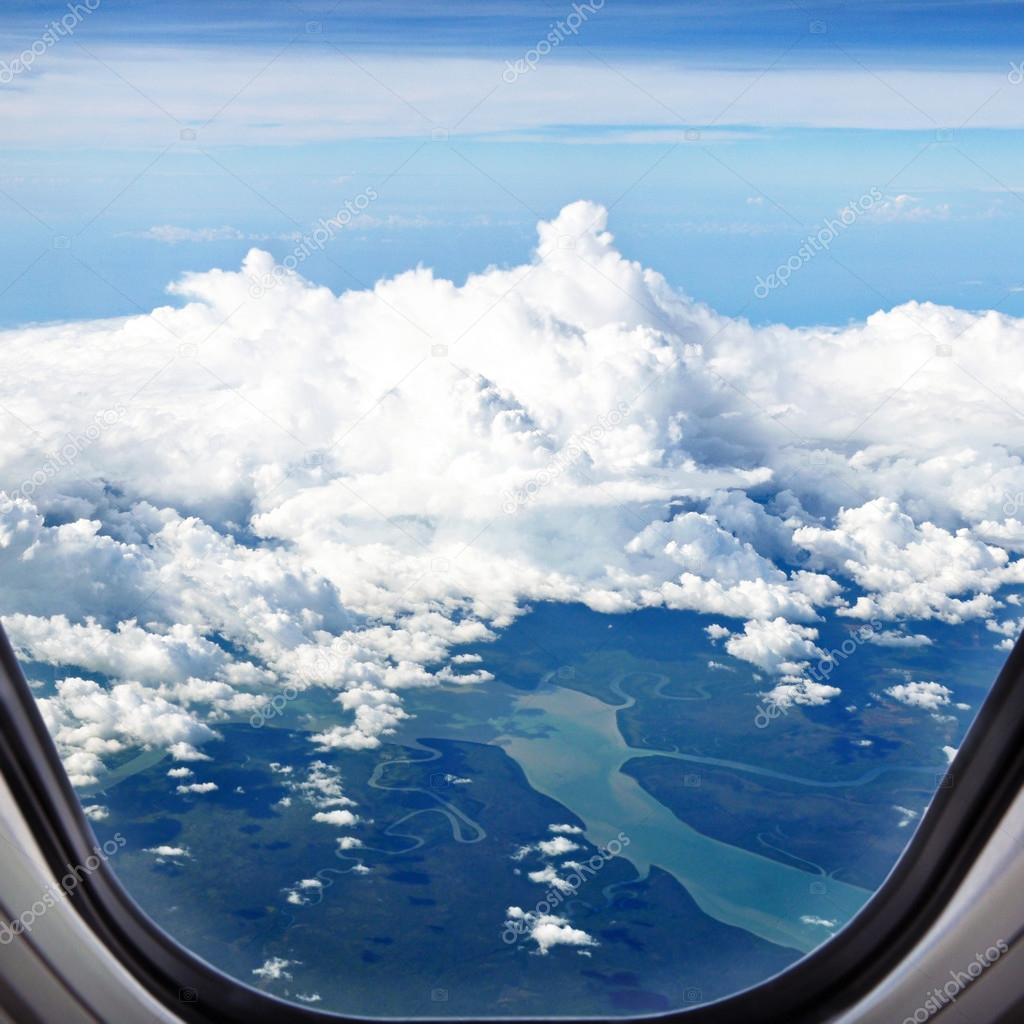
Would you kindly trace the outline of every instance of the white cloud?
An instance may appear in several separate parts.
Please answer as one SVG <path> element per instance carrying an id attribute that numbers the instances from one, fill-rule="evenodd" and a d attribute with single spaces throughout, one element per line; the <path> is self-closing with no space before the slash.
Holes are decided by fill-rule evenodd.
<path id="1" fill-rule="evenodd" d="M 553 865 L 547 865 L 542 869 L 528 872 L 528 879 L 535 883 L 542 884 L 563 893 L 573 892 L 576 888 L 571 882 L 560 877 Z"/>
<path id="2" fill-rule="evenodd" d="M 278 957 L 271 957 L 265 961 L 261 967 L 253 969 L 252 973 L 264 980 L 278 980 L 282 979 L 291 980 L 293 975 L 286 969 L 301 962 Z"/>
<path id="3" fill-rule="evenodd" d="M 211 782 L 202 782 L 180 785 L 176 787 L 177 794 L 205 794 L 218 790 L 218 784 Z"/>
<path id="4" fill-rule="evenodd" d="M 548 826 L 550 832 L 558 834 L 575 835 L 579 835 L 583 833 L 583 828 L 571 824 L 555 823 Z"/>
<path id="5" fill-rule="evenodd" d="M 582 139 L 607 140 L 598 128 L 619 127 L 635 142 L 680 141 L 680 117 L 691 124 L 710 125 L 728 109 L 730 124 L 918 129 L 934 133 L 937 110 L 953 125 L 971 119 L 972 127 L 1022 127 L 1013 88 L 994 92 L 992 69 L 889 68 L 871 78 L 854 66 L 777 67 L 751 90 L 749 73 L 740 68 L 703 67 L 665 59 L 617 60 L 617 70 L 657 102 L 645 106 L 645 129 L 637 129 L 637 96 L 596 62 L 565 55 L 496 90 L 502 71 L 501 59 L 422 54 L 366 53 L 359 57 L 362 70 L 306 48 L 284 52 L 269 66 L 264 54 L 238 45 L 213 51 L 135 42 L 129 51 L 100 44 L 90 50 L 130 82 L 146 82 L 146 98 L 126 94 L 122 81 L 75 47 L 55 50 L 47 56 L 47 74 L 23 76 L 16 93 L 2 96 L 0 115 L 15 139 L 31 139 L 36 147 L 54 141 L 66 144 L 165 145 L 165 117 L 148 104 L 154 101 L 185 123 L 204 124 L 198 139 L 200 145 L 278 144 L 374 137 L 386 124 L 388 135 L 430 139 L 425 117 L 435 125 L 460 124 L 460 134 L 506 133 L 515 139 L 570 122 L 587 129 Z M 211 124 L 208 96 L 222 94 L 227 82 L 249 83 Z M 398 97 L 416 96 L 421 115 Z M 716 132 L 704 129 L 701 142 L 713 141 Z"/>
<path id="6" fill-rule="evenodd" d="M 245 238 L 245 234 L 235 228 L 228 226 L 224 226 L 217 228 L 189 228 L 165 224 L 151 227 L 140 233 L 138 236 L 165 243 L 172 244 L 183 242 L 207 242 L 227 240 L 237 240 Z"/>
<path id="7" fill-rule="evenodd" d="M 934 643 L 931 638 L 923 634 L 907 634 L 892 630 L 884 630 L 880 631 L 871 631 L 864 635 L 867 642 L 878 646 L 904 648 L 912 648 L 930 646 Z"/>
<path id="8" fill-rule="evenodd" d="M 919 525 L 891 499 L 877 498 L 855 509 L 840 510 L 835 528 L 802 527 L 794 533 L 794 542 L 811 552 L 814 564 L 844 571 L 869 593 L 841 613 L 858 618 L 893 617 L 936 618 L 953 623 L 990 614 L 997 604 L 991 593 L 1002 585 L 1022 582 L 1022 563 L 1010 561 L 1005 550 L 982 543 L 967 527 L 951 532 L 926 520 Z"/>
<path id="9" fill-rule="evenodd" d="M 346 810 L 319 811 L 313 815 L 312 820 L 318 822 L 333 825 L 339 827 L 349 826 L 354 824 L 359 820 L 353 812 Z"/>
<path id="10" fill-rule="evenodd" d="M 823 657 L 824 653 L 816 644 L 818 629 L 790 622 L 780 616 L 772 619 L 750 621 L 745 624 L 742 632 L 729 633 L 725 645 L 726 651 L 734 657 L 748 662 L 771 673 L 799 674 L 814 659 Z"/>
<path id="11" fill-rule="evenodd" d="M 151 744 L 171 749 L 180 743 L 201 742 L 217 737 L 213 731 L 187 711 L 169 702 L 137 682 L 119 683 L 107 689 L 95 681 L 69 676 L 57 682 L 55 696 L 40 698 L 39 704 L 44 720 L 65 760 L 73 782 L 78 786 L 97 783 L 105 768 L 100 755 L 118 753 L 130 746 Z"/>
<path id="12" fill-rule="evenodd" d="M 952 210 L 948 203 L 928 205 L 919 198 L 905 193 L 885 197 L 864 214 L 865 219 L 887 223 L 915 223 L 948 219 Z"/>
<path id="13" fill-rule="evenodd" d="M 536 848 L 545 856 L 553 857 L 576 851 L 580 848 L 578 844 L 570 840 L 563 835 L 557 835 L 549 840 L 542 840 L 536 844 Z"/>
<path id="14" fill-rule="evenodd" d="M 800 919 L 802 923 L 810 925 L 818 926 L 829 929 L 833 929 L 837 927 L 839 922 L 834 919 L 828 919 L 812 915 L 803 915 Z"/>
<path id="15" fill-rule="evenodd" d="M 917 707 L 934 711 L 941 707 L 949 704 L 952 691 L 948 687 L 933 681 L 914 681 L 904 684 L 898 684 L 886 689 L 885 693 L 897 701 L 912 707 Z"/>
<path id="16" fill-rule="evenodd" d="M 918 811 L 898 805 L 894 805 L 893 809 L 900 815 L 900 819 L 897 824 L 899 828 L 905 828 L 921 816 Z"/>
<path id="17" fill-rule="evenodd" d="M 160 858 L 190 858 L 191 854 L 188 847 L 165 845 L 160 845 L 155 847 L 145 849 L 144 852 L 153 854 Z"/>
<path id="18" fill-rule="evenodd" d="M 505 927 L 516 929 L 526 927 L 528 936 L 536 943 L 536 954 L 547 955 L 552 948 L 561 945 L 577 947 L 595 947 L 599 945 L 595 939 L 582 929 L 574 928 L 566 918 L 551 914 L 539 914 L 535 912 L 527 912 L 516 906 L 511 906 L 507 909 Z"/>
<path id="19" fill-rule="evenodd" d="M 458 644 L 485 641 L 538 601 L 578 602 L 612 613 L 652 607 L 686 608 L 736 621 L 707 627 L 728 654 L 770 675 L 780 702 L 819 704 L 836 690 L 808 680 L 824 611 L 896 625 L 878 632 L 881 644 L 921 643 L 907 620 L 990 618 L 1024 574 L 1009 496 L 1024 493 L 1023 430 L 1014 409 L 1024 407 L 1024 323 L 1010 317 L 912 302 L 843 328 L 759 326 L 716 314 L 617 250 L 600 206 L 579 201 L 539 227 L 538 252 L 523 266 L 491 267 L 456 285 L 421 267 L 340 296 L 289 274 L 256 299 L 250 289 L 275 267 L 270 254 L 252 249 L 240 269 L 187 274 L 171 288 L 173 302 L 146 315 L 0 331 L 5 360 L 0 402 L 53 445 L 89 421 L 93 394 L 125 411 L 45 487 L 0 503 L 0 610 L 25 658 L 107 677 L 103 683 L 70 676 L 40 705 L 77 784 L 96 782 L 111 757 L 131 747 L 158 746 L 183 763 L 211 757 L 218 722 L 249 715 L 287 687 L 334 691 L 338 718 L 310 737 L 323 752 L 377 748 L 407 723 L 403 691 L 451 682 L 488 686 L 489 675 L 450 655 Z M 14 429 L 0 437 L 0 478 L 8 488 L 31 477 L 40 456 Z M 952 372 L 938 345 L 969 352 L 970 374 Z"/>
<path id="20" fill-rule="evenodd" d="M 83 811 L 88 819 L 95 821 L 101 821 L 105 820 L 109 817 L 110 813 L 109 809 L 105 806 L 93 804 L 83 806 Z"/>

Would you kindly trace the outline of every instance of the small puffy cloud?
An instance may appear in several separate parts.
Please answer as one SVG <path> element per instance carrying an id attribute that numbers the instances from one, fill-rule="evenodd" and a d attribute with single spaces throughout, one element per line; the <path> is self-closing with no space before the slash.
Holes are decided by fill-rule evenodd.
<path id="1" fill-rule="evenodd" d="M 550 832 L 560 834 L 578 835 L 583 834 L 584 829 L 579 826 L 568 824 L 555 823 L 548 826 Z"/>
<path id="2" fill-rule="evenodd" d="M 301 880 L 291 887 L 284 890 L 286 894 L 286 902 L 292 905 L 305 906 L 311 902 L 310 893 L 320 893 L 325 886 L 319 878 L 309 878 Z"/>
<path id="3" fill-rule="evenodd" d="M 933 681 L 914 681 L 909 683 L 895 685 L 886 689 L 885 693 L 897 701 L 912 707 L 917 707 L 934 711 L 941 707 L 949 704 L 952 691 L 948 687 Z"/>
<path id="4" fill-rule="evenodd" d="M 306 776 L 298 781 L 292 778 L 293 770 L 291 766 L 271 766 L 275 773 L 288 777 L 288 788 L 308 803 L 319 809 L 351 807 L 357 804 L 344 794 L 340 771 L 335 767 L 322 760 L 317 760 L 310 763 Z"/>
<path id="5" fill-rule="evenodd" d="M 186 859 L 191 857 L 191 853 L 188 847 L 167 845 L 160 845 L 150 848 L 145 848 L 144 852 L 150 853 L 160 858 Z"/>
<path id="6" fill-rule="evenodd" d="M 600 944 L 584 930 L 573 927 L 566 918 L 551 914 L 539 914 L 535 912 L 528 912 L 517 906 L 510 906 L 506 912 L 505 927 L 518 931 L 524 928 L 529 938 L 535 942 L 537 947 L 535 951 L 538 955 L 547 955 L 551 949 L 561 945 L 576 947 L 595 947 Z"/>
<path id="7" fill-rule="evenodd" d="M 545 856 L 551 857 L 560 856 L 580 849 L 579 844 L 575 843 L 564 836 L 556 836 L 549 840 L 542 840 L 536 844 L 536 849 Z"/>
<path id="8" fill-rule="evenodd" d="M 182 741 L 170 745 L 167 750 L 173 759 L 181 761 L 202 762 L 213 760 L 210 755 L 204 753 L 189 743 Z"/>
<path id="9" fill-rule="evenodd" d="M 213 782 L 200 782 L 198 783 L 184 784 L 176 787 L 177 794 L 204 794 L 216 791 L 219 786 Z"/>
<path id="10" fill-rule="evenodd" d="M 842 692 L 839 687 L 800 677 L 785 677 L 766 694 L 766 700 L 782 708 L 787 708 L 793 705 L 818 706 L 823 705 Z"/>
<path id="11" fill-rule="evenodd" d="M 257 976 L 263 980 L 278 980 L 282 979 L 291 980 L 293 975 L 286 969 L 301 962 L 278 957 L 271 957 L 265 961 L 261 967 L 252 970 L 252 974 Z"/>
<path id="12" fill-rule="evenodd" d="M 883 630 L 879 631 L 869 631 L 864 635 L 867 642 L 878 646 L 900 648 L 912 648 L 930 646 L 934 643 L 931 638 L 923 634 L 909 634 L 892 630 Z"/>
<path id="13" fill-rule="evenodd" d="M 171 778 L 180 779 L 191 777 L 193 775 L 193 771 L 189 768 L 184 766 L 168 769 L 167 776 Z"/>
<path id="14" fill-rule="evenodd" d="M 818 633 L 816 628 L 790 622 L 780 616 L 769 620 L 748 621 L 741 632 L 725 633 L 728 637 L 725 644 L 726 651 L 735 658 L 746 661 L 770 673 L 798 674 L 814 659 L 823 657 L 824 653 L 816 644 Z"/>
<path id="15" fill-rule="evenodd" d="M 332 825 L 338 827 L 345 827 L 353 825 L 359 821 L 358 817 L 352 812 L 348 810 L 333 810 L 329 811 L 321 811 L 316 813 L 312 816 L 312 820 L 316 822 Z"/>
<path id="16" fill-rule="evenodd" d="M 89 820 L 96 821 L 101 821 L 105 820 L 109 817 L 110 813 L 109 809 L 105 806 L 93 804 L 83 806 L 83 812 Z"/>
<path id="17" fill-rule="evenodd" d="M 576 888 L 574 884 L 559 876 L 555 868 L 551 865 L 547 865 L 542 869 L 527 873 L 529 880 L 535 883 L 543 884 L 559 892 L 565 893 L 574 892 Z"/>

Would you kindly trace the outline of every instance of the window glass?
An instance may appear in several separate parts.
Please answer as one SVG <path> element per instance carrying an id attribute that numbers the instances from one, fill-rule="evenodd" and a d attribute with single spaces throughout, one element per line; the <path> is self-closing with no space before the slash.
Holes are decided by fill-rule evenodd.
<path id="1" fill-rule="evenodd" d="M 701 1005 L 775 976 L 842 929 L 880 886 L 913 834 L 1020 629 L 1024 539 L 1024 289 L 1015 269 L 1020 68 L 1004 40 L 1019 36 L 1021 11 L 964 4 L 535 3 L 180 5 L 85 0 L 59 11 L 29 2 L 4 11 L 0 95 L 8 142 L 0 189 L 0 498 L 0 614 L 108 862 L 144 910 L 174 938 L 237 979 L 290 1001 L 365 1016 L 621 1016 Z"/>

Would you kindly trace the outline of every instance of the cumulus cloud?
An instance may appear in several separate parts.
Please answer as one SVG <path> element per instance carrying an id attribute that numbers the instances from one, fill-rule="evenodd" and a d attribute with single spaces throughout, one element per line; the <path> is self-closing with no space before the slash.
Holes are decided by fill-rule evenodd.
<path id="1" fill-rule="evenodd" d="M 858 618 L 936 618 L 953 623 L 990 614 L 997 604 L 991 593 L 1005 585 L 1022 583 L 1024 563 L 1010 560 L 1006 550 L 983 543 L 966 526 L 951 532 L 928 521 L 918 524 L 891 499 L 877 498 L 856 509 L 841 509 L 835 528 L 802 527 L 794 533 L 794 542 L 811 552 L 812 563 L 836 569 L 853 578 L 868 594 L 859 598 L 853 606 L 839 612 Z"/>
<path id="2" fill-rule="evenodd" d="M 812 659 L 824 657 L 825 653 L 816 644 L 818 629 L 790 622 L 780 616 L 771 619 L 747 621 L 742 631 L 731 632 L 720 627 L 708 627 L 708 635 L 713 640 L 726 638 L 725 649 L 732 656 L 749 662 L 769 672 L 797 675 L 804 670 Z"/>
<path id="3" fill-rule="evenodd" d="M 205 794 L 218 790 L 218 784 L 211 782 L 201 782 L 199 783 L 184 784 L 176 787 L 177 794 Z"/>
<path id="4" fill-rule="evenodd" d="M 56 477 L 29 487 L 41 458 L 36 436 L 13 429 L 0 438 L 1 613 L 25 659 L 105 678 L 101 683 L 70 675 L 41 705 L 75 782 L 94 783 L 105 771 L 105 756 L 154 745 L 189 763 L 215 753 L 216 723 L 255 713 L 278 692 L 318 687 L 334 693 L 338 716 L 309 737 L 322 752 L 377 749 L 407 721 L 403 691 L 442 684 L 488 685 L 490 677 L 452 649 L 492 638 L 536 601 L 578 602 L 609 614 L 661 606 L 715 615 L 709 637 L 771 678 L 780 702 L 816 704 L 837 692 L 807 679 L 825 613 L 885 623 L 881 644 L 918 642 L 910 621 L 992 618 L 1024 575 L 1020 524 L 1005 496 L 1024 493 L 1019 407 L 1024 406 L 1024 323 L 1011 317 L 911 302 L 842 328 L 761 326 L 717 314 L 617 250 L 601 206 L 576 201 L 539 226 L 537 249 L 524 265 L 489 268 L 456 285 L 422 266 L 341 295 L 276 269 L 271 255 L 253 248 L 238 269 L 186 274 L 170 288 L 172 301 L 144 315 L 5 330 L 0 402 L 53 447 L 102 412 L 93 396 L 124 412 L 89 439 Z M 936 346 L 957 345 L 971 373 L 952 372 Z"/>
<path id="5" fill-rule="evenodd" d="M 912 707 L 917 707 L 934 711 L 941 707 L 949 704 L 952 691 L 948 687 L 933 681 L 914 681 L 903 684 L 898 684 L 886 689 L 885 693 L 897 701 Z"/>
<path id="6" fill-rule="evenodd" d="M 64 759 L 73 783 L 86 786 L 98 782 L 105 769 L 101 755 L 116 754 L 133 745 L 156 745 L 172 751 L 180 746 L 216 738 L 216 733 L 191 713 L 159 696 L 137 682 L 119 683 L 107 689 L 96 681 L 69 676 L 57 683 L 55 696 L 38 699 L 41 713 Z"/>
<path id="7" fill-rule="evenodd" d="M 551 914 L 540 914 L 536 912 L 528 912 L 517 906 L 509 906 L 506 912 L 505 927 L 518 930 L 525 926 L 528 937 L 536 943 L 536 954 L 547 955 L 552 948 L 561 945 L 577 947 L 595 947 L 600 945 L 593 937 L 583 930 L 572 926 L 566 918 Z"/>
<path id="8" fill-rule="evenodd" d="M 154 854 L 159 860 L 164 859 L 186 859 L 191 857 L 191 853 L 188 847 L 167 845 L 165 844 L 150 848 L 146 848 L 144 852 Z"/>
<path id="9" fill-rule="evenodd" d="M 358 820 L 357 816 L 352 812 L 347 810 L 334 810 L 332 811 L 324 811 L 315 813 L 312 818 L 313 821 L 332 825 L 339 827 L 349 826 L 355 824 Z"/>
<path id="10" fill-rule="evenodd" d="M 886 647 L 914 648 L 933 645 L 933 639 L 923 634 L 908 634 L 895 630 L 882 630 L 877 632 L 871 631 L 865 635 L 866 642 L 876 645 Z"/>

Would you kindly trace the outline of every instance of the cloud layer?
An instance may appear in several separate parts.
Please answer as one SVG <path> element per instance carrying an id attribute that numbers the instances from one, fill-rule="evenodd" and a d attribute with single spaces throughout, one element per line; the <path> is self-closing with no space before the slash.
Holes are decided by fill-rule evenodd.
<path id="1" fill-rule="evenodd" d="M 807 680 L 823 612 L 884 623 L 897 639 L 913 621 L 996 618 L 1022 573 L 1024 324 L 1009 317 L 913 302 L 844 328 L 756 327 L 715 313 L 618 251 L 599 205 L 577 201 L 540 226 L 537 251 L 523 266 L 487 268 L 458 285 L 421 267 L 338 296 L 289 272 L 265 290 L 272 257 L 254 248 L 240 269 L 187 275 L 169 289 L 179 303 L 127 318 L 22 328 L 0 336 L 9 370 L 0 385 L 8 426 L 0 437 L 0 478 L 10 499 L 0 503 L 0 612 L 22 656 L 70 673 L 41 704 L 77 782 L 94 782 L 109 757 L 133 746 L 157 745 L 186 761 L 215 744 L 217 721 L 267 714 L 273 700 L 318 686 L 336 692 L 338 722 L 312 737 L 321 750 L 374 748 L 406 717 L 401 691 L 442 682 L 486 686 L 489 674 L 449 655 L 454 645 L 487 639 L 536 601 L 581 602 L 604 613 L 659 606 L 705 612 L 726 653 L 770 675 L 790 701 L 817 704 L 839 691 Z M 75 454 L 39 480 L 38 467 L 70 438 Z M 1017 627 L 1008 615 L 993 627 L 1005 642 Z"/>

